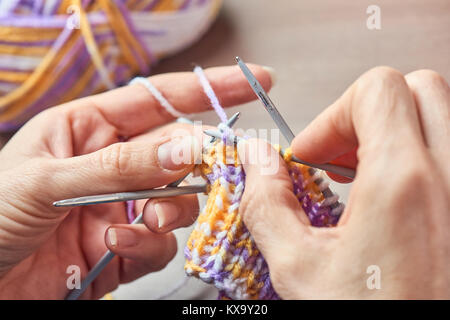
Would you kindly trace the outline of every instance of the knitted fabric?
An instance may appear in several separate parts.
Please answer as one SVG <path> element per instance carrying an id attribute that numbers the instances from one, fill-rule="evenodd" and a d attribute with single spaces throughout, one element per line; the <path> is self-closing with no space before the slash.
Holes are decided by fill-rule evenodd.
<path id="1" fill-rule="evenodd" d="M 186 264 L 185 269 L 188 275 L 197 277 L 208 283 L 212 283 L 219 291 L 219 298 L 228 299 L 280 299 L 271 284 L 268 266 L 251 235 L 245 226 L 239 211 L 239 205 L 244 191 L 245 181 L 245 174 L 234 146 L 229 146 L 220 141 L 204 148 L 203 155 L 203 162 L 197 168 L 208 183 L 208 200 L 199 217 L 185 249 Z M 284 156 L 293 184 L 293 190 L 313 226 L 322 227 L 330 227 L 336 225 L 343 210 L 343 206 L 337 202 L 337 196 L 333 194 L 324 197 L 324 191 L 330 192 L 327 183 L 311 168 L 291 161 L 289 148 Z"/>
<path id="2" fill-rule="evenodd" d="M 280 299 L 271 284 L 268 266 L 245 225 L 239 212 L 239 208 L 245 185 L 245 174 L 232 139 L 233 131 L 225 125 L 227 117 L 201 67 L 195 67 L 194 72 L 198 77 L 206 95 L 211 100 L 211 105 L 221 120 L 219 127 L 222 133 L 222 139 L 208 144 L 203 148 L 202 163 L 194 169 L 206 179 L 208 186 L 208 200 L 198 219 L 185 248 L 185 270 L 188 275 L 197 277 L 219 289 L 219 298 L 228 299 Z M 330 227 L 336 225 L 343 210 L 343 205 L 338 202 L 338 196 L 331 192 L 327 183 L 316 170 L 291 161 L 291 150 L 286 149 L 283 156 L 293 183 L 293 191 L 313 226 L 320 227 Z M 153 87 L 150 92 L 160 101 L 161 105 L 169 111 L 174 109 L 167 100 L 161 99 L 162 95 Z M 128 218 L 132 221 L 132 204 L 128 204 Z M 152 85 L 148 82 L 146 87 Z"/>
<path id="3" fill-rule="evenodd" d="M 219 298 L 226 299 L 280 299 L 271 283 L 268 266 L 245 225 L 239 212 L 239 208 L 245 185 L 245 173 L 239 159 L 233 137 L 233 130 L 226 126 L 227 117 L 201 67 L 197 67 L 193 70 L 198 77 L 206 95 L 211 100 L 211 105 L 221 120 L 219 127 L 222 133 L 222 139 L 206 145 L 203 149 L 202 164 L 195 167 L 208 183 L 208 201 L 199 216 L 185 248 L 185 270 L 188 275 L 197 277 L 208 283 L 212 283 L 219 291 Z M 331 227 L 337 224 L 344 208 L 338 201 L 338 197 L 328 188 L 328 184 L 315 169 L 291 161 L 292 154 L 290 149 L 286 149 L 283 157 L 293 184 L 293 191 L 312 225 L 316 227 Z"/>

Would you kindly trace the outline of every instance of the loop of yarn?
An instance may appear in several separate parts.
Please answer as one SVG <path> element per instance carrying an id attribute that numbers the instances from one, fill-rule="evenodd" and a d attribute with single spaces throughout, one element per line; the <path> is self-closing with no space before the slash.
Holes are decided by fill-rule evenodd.
<path id="1" fill-rule="evenodd" d="M 136 75 L 149 75 L 150 66 L 163 57 L 174 54 L 195 42 L 209 27 L 214 20 L 223 0 L 22 0 L 0 1 L 0 131 L 12 131 L 17 129 L 32 116 L 45 109 L 80 97 L 93 94 L 125 84 Z"/>
<path id="2" fill-rule="evenodd" d="M 182 118 L 186 118 L 190 116 L 175 109 L 170 103 L 161 93 L 150 81 L 149 79 L 142 77 L 138 77 L 133 79 L 130 83 L 130 85 L 136 84 L 140 84 L 142 85 L 147 89 L 148 89 L 153 96 L 160 104 L 164 109 L 174 117 L 177 118 L 181 117 Z"/>
<path id="3" fill-rule="evenodd" d="M 200 82 L 203 88 L 205 93 L 209 99 L 211 103 L 211 105 L 219 117 L 222 123 L 226 123 L 228 119 L 226 114 L 222 107 L 221 106 L 218 99 L 213 90 L 203 70 L 200 66 L 196 66 L 194 69 L 194 73 L 197 75 Z"/>

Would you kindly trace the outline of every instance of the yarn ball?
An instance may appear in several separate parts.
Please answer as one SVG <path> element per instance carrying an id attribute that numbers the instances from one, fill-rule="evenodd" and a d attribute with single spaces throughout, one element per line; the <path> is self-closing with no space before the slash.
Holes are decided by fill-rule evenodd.
<path id="1" fill-rule="evenodd" d="M 101 92 L 125 84 L 135 75 L 148 75 L 153 64 L 163 57 L 174 54 L 192 44 L 204 34 L 214 20 L 219 10 L 222 0 L 12 0 L 0 1 L 0 132 L 14 131 L 34 115 L 47 108 L 81 97 Z"/>
<path id="2" fill-rule="evenodd" d="M 239 159 L 235 146 L 224 143 L 225 138 L 204 148 L 202 164 L 197 166 L 196 170 L 204 177 L 208 185 L 208 199 L 206 205 L 202 210 L 185 248 L 185 270 L 188 275 L 197 277 L 207 283 L 212 283 L 219 291 L 219 298 L 226 299 L 280 299 L 272 285 L 268 266 L 250 233 L 246 227 L 239 212 L 239 207 L 245 185 L 245 173 Z M 306 214 L 310 221 L 312 226 L 321 227 L 332 227 L 337 224 L 344 208 L 342 204 L 338 202 L 338 196 L 331 192 L 326 181 L 319 172 L 307 166 L 291 161 L 291 151 L 287 149 L 284 156 L 293 185 L 293 191 L 304 211 L 297 214 Z"/>

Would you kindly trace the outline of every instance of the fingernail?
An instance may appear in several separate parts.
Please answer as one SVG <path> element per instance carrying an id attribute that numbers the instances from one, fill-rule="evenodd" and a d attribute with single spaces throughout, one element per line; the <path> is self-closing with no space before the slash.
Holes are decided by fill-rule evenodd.
<path id="1" fill-rule="evenodd" d="M 273 88 L 277 82 L 277 77 L 275 69 L 271 67 L 267 66 L 262 66 L 262 68 L 270 74 L 271 78 L 271 84 Z"/>
<path id="2" fill-rule="evenodd" d="M 159 146 L 158 151 L 158 157 L 161 167 L 168 170 L 178 170 L 183 168 L 190 164 L 193 164 L 199 152 L 198 143 L 196 139 L 192 136 L 183 137 L 175 138 Z"/>
<path id="3" fill-rule="evenodd" d="M 167 226 L 171 224 L 177 220 L 179 216 L 179 211 L 178 207 L 174 204 L 170 202 L 159 202 L 155 204 L 154 204 L 153 208 L 158 222 L 158 228 L 160 229 Z"/>
<path id="4" fill-rule="evenodd" d="M 139 241 L 138 237 L 135 232 L 129 229 L 121 228 L 112 228 L 108 229 L 108 238 L 109 244 L 113 247 L 123 248 L 127 248 L 135 246 L 139 243 Z"/>

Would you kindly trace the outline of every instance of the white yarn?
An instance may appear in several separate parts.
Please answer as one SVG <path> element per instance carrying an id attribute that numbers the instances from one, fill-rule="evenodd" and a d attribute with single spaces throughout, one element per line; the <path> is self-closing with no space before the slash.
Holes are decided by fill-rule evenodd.
<path id="1" fill-rule="evenodd" d="M 178 118 L 181 117 L 187 117 L 188 115 L 177 110 L 168 102 L 159 90 L 155 87 L 153 85 L 148 79 L 149 78 L 140 77 L 136 77 L 128 84 L 130 85 L 137 84 L 137 83 L 142 85 L 150 91 L 151 93 L 164 109 L 174 117 Z"/>
<path id="2" fill-rule="evenodd" d="M 145 45 L 149 48 L 155 56 L 174 54 L 184 49 L 199 39 L 208 29 L 214 20 L 215 16 L 214 11 L 220 4 L 222 0 L 213 0 L 201 5 L 193 5 L 185 10 L 173 12 L 131 12 L 130 15 L 136 29 Z"/>

